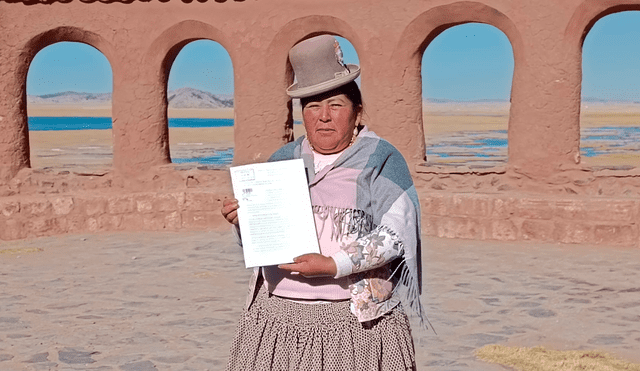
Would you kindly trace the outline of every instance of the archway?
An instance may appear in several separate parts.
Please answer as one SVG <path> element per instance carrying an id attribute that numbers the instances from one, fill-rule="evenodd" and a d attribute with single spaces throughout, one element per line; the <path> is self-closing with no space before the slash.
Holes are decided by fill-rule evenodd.
<path id="1" fill-rule="evenodd" d="M 234 82 L 232 61 L 226 49 L 218 43 L 210 40 L 203 39 L 191 42 L 183 47 L 172 64 L 167 87 L 169 142 L 172 162 L 189 167 L 194 166 L 212 168 L 217 168 L 229 166 L 233 160 L 234 136 Z"/>
<path id="2" fill-rule="evenodd" d="M 640 33 L 640 11 L 620 11 L 597 19 L 585 37 L 582 49 L 582 80 L 580 125 L 581 133 L 580 145 L 581 161 L 585 166 L 598 168 L 625 169 L 640 166 L 640 85 L 640 76 L 637 65 L 640 58 L 640 47 L 637 43 Z"/>
<path id="3" fill-rule="evenodd" d="M 107 58 L 93 46 L 80 42 L 71 42 L 63 41 L 46 46 L 37 53 L 30 64 L 26 84 L 31 167 L 56 171 L 68 171 L 80 173 L 107 172 L 112 167 L 113 151 L 111 120 L 112 69 Z"/>
<path id="4" fill-rule="evenodd" d="M 482 168 L 500 166 L 507 164 L 507 140 L 511 89 L 514 66 L 513 50 L 509 41 L 503 32 L 491 25 L 479 23 L 466 23 L 448 28 L 435 37 L 427 46 L 422 59 L 422 76 L 423 116 L 427 161 L 427 165 L 448 166 L 467 166 L 471 168 Z"/>

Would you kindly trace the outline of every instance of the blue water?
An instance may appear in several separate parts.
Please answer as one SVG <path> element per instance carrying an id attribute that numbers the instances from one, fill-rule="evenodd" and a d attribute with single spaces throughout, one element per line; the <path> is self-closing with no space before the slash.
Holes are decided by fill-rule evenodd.
<path id="1" fill-rule="evenodd" d="M 232 163 L 234 151 L 232 147 L 228 149 L 214 150 L 213 155 L 209 156 L 196 157 L 188 158 L 172 158 L 172 163 L 195 163 L 211 165 L 228 165 Z"/>
<path id="2" fill-rule="evenodd" d="M 587 128 L 582 130 L 581 141 L 581 155 L 585 157 L 594 157 L 607 154 L 620 154 L 631 153 L 640 151 L 640 127 L 601 127 L 597 128 Z"/>
<path id="3" fill-rule="evenodd" d="M 28 125 L 30 131 L 51 131 L 74 130 L 101 130 L 112 129 L 112 121 L 111 117 L 28 117 Z M 234 149 L 232 148 L 207 150 L 205 155 L 187 158 L 177 157 L 172 155 L 172 162 L 181 164 L 188 163 L 193 163 L 211 165 L 230 165 L 233 159 Z M 170 128 L 200 128 L 223 127 L 232 127 L 234 123 L 233 119 L 191 118 L 168 118 L 168 124 Z M 301 124 L 301 121 L 294 121 L 294 124 Z"/>
<path id="4" fill-rule="evenodd" d="M 87 130 L 92 129 L 99 130 L 112 129 L 112 123 L 111 117 L 28 117 L 29 130 L 34 131 L 49 131 L 72 130 Z M 188 118 L 169 118 L 169 127 L 186 127 L 195 128 L 218 127 L 228 127 L 233 126 L 233 119 Z"/>
<path id="5" fill-rule="evenodd" d="M 486 166 L 498 166 L 507 162 L 507 131 L 501 130 L 492 131 L 455 133 L 427 138 L 426 149 L 427 157 L 431 163 L 438 164 L 465 165 L 480 163 Z M 609 127 L 585 128 L 581 130 L 580 148 L 581 156 L 586 157 L 595 157 L 603 155 L 610 155 L 636 153 L 640 152 L 640 127 L 621 127 L 607 126 Z"/>
<path id="6" fill-rule="evenodd" d="M 192 128 L 222 127 L 231 127 L 234 123 L 234 119 L 214 119 L 192 118 L 168 118 L 169 127 Z"/>
<path id="7" fill-rule="evenodd" d="M 453 134 L 447 137 L 431 138 L 427 144 L 427 155 L 431 158 L 456 159 L 454 163 L 463 163 L 471 161 L 475 158 L 493 161 L 497 164 L 506 162 L 507 152 L 507 130 L 496 130 L 483 132 L 467 132 L 463 135 Z M 592 157 L 607 154 L 625 153 L 631 151 L 640 151 L 640 127 L 602 127 L 583 129 L 581 134 L 581 155 L 585 157 Z M 112 121 L 110 117 L 28 117 L 29 131 L 85 130 L 90 129 L 103 130 L 112 128 Z M 169 118 L 169 127 L 182 128 L 196 128 L 229 127 L 233 126 L 234 119 L 187 118 Z M 194 163 L 227 165 L 231 163 L 233 156 L 233 148 L 216 150 L 200 157 L 186 158 L 173 158 L 173 163 Z M 302 124 L 297 120 L 294 124 Z"/>

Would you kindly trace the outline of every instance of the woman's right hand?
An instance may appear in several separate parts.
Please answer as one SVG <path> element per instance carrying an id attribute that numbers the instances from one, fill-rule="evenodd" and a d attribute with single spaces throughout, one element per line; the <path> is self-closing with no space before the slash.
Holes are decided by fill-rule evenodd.
<path id="1" fill-rule="evenodd" d="M 239 225 L 238 218 L 237 208 L 239 207 L 237 199 L 224 199 L 223 202 L 223 206 L 221 212 L 224 217 L 228 222 L 237 226 Z"/>

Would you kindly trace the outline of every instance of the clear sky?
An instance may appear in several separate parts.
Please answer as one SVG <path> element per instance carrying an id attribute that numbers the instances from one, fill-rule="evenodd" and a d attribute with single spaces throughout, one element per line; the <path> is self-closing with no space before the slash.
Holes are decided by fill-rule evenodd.
<path id="1" fill-rule="evenodd" d="M 596 23 L 586 38 L 583 47 L 583 76 L 582 93 L 583 97 L 592 97 L 610 100 L 623 100 L 640 101 L 640 42 L 640 11 L 630 11 L 613 14 L 603 18 Z"/>
<path id="2" fill-rule="evenodd" d="M 514 66 L 514 59 L 511 45 L 504 33 L 495 27 L 486 24 L 470 23 L 447 29 L 434 39 L 424 52 L 422 63 L 423 97 L 428 98 L 463 100 L 494 99 L 509 99 Z"/>
<path id="3" fill-rule="evenodd" d="M 513 52 L 507 37 L 495 27 L 482 24 L 465 24 L 445 30 L 430 44 L 424 54 L 422 63 L 423 83 L 423 97 L 454 100 L 509 99 L 513 70 Z M 617 100 L 629 100 L 640 101 L 640 62 L 640 11 L 615 13 L 598 21 L 586 38 L 583 49 L 583 97 Z M 112 75 L 111 68 L 106 58 L 94 48 L 84 44 L 63 42 L 49 46 L 38 53 L 31 64 L 27 80 L 27 94 L 40 95 L 66 91 L 100 93 L 112 91 Z M 201 40 L 189 44 L 180 52 L 172 67 L 169 79 L 169 91 L 185 86 L 220 94 L 233 94 L 233 69 L 229 55 L 217 42 Z M 342 46 L 346 63 L 358 63 L 357 54 L 349 42 L 339 37 Z"/>

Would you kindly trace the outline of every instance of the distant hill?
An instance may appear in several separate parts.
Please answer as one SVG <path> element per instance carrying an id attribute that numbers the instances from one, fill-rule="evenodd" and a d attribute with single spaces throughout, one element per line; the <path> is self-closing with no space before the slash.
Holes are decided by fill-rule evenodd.
<path id="1" fill-rule="evenodd" d="M 627 100 L 610 100 L 598 98 L 590 97 L 582 97 L 581 101 L 583 102 L 581 103 L 602 104 L 636 104 L 640 103 L 639 101 Z"/>
<path id="2" fill-rule="evenodd" d="M 170 108 L 195 108 L 200 109 L 233 108 L 234 104 L 233 95 L 215 94 L 191 88 L 181 88 L 168 92 L 168 100 Z M 27 95 L 27 103 L 39 105 L 68 105 L 91 106 L 102 106 L 111 104 L 112 97 L 112 93 L 105 93 L 97 94 L 69 91 L 37 96 Z"/>
<path id="3" fill-rule="evenodd" d="M 36 96 L 28 95 L 27 98 L 28 103 L 41 104 L 55 104 L 90 105 L 103 105 L 111 103 L 111 93 L 105 93 L 97 94 L 68 91 L 65 92 Z"/>
<path id="4" fill-rule="evenodd" d="M 174 108 L 197 108 L 201 109 L 212 108 L 233 108 L 234 105 L 233 96 L 227 95 L 219 95 L 191 88 L 186 87 L 169 92 L 168 97 L 169 107 Z"/>
<path id="5" fill-rule="evenodd" d="M 233 95 L 220 94 L 215 94 L 188 87 L 185 87 L 168 92 L 168 100 L 170 108 L 214 109 L 219 108 L 234 108 L 234 99 Z M 54 105 L 102 106 L 111 105 L 112 93 L 104 93 L 98 94 L 69 91 L 65 92 L 36 96 L 28 95 L 27 98 L 29 104 Z M 482 99 L 467 101 L 447 99 L 431 98 L 425 98 L 422 103 L 429 104 L 474 104 L 509 103 L 509 100 L 503 99 Z M 618 101 L 589 97 L 582 97 L 582 103 L 601 104 L 638 104 L 638 101 Z M 294 99 L 294 107 L 299 106 L 299 101 Z"/>

